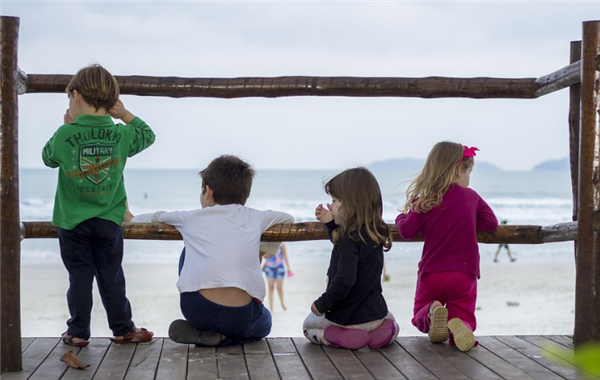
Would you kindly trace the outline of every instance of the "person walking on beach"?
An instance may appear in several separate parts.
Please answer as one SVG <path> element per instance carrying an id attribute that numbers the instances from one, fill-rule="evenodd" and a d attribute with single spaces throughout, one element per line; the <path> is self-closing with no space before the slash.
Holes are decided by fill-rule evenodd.
<path id="1" fill-rule="evenodd" d="M 155 135 L 148 125 L 125 108 L 119 97 L 119 86 L 115 78 L 102 66 L 95 64 L 79 70 L 69 83 L 66 89 L 69 100 L 69 107 L 64 117 L 64 123 L 55 133 L 43 148 L 42 156 L 45 166 L 59 169 L 52 224 L 58 227 L 58 236 L 62 260 L 69 274 L 69 286 L 67 297 L 70 317 L 67 321 L 68 330 L 62 334 L 62 341 L 66 344 L 78 347 L 87 346 L 91 335 L 92 287 L 95 276 L 110 328 L 114 334 L 113 343 L 145 342 L 152 339 L 153 333 L 143 328 L 135 328 L 130 303 L 126 296 L 125 277 L 122 269 L 123 249 L 123 231 L 122 224 L 125 215 L 127 198 L 123 180 L 123 172 L 127 159 L 149 147 L 155 141 Z M 126 123 L 115 125 L 110 116 Z"/>
<path id="2" fill-rule="evenodd" d="M 255 172 L 248 163 L 235 156 L 223 155 L 213 160 L 200 174 L 202 180 L 200 200 L 201 209 L 143 214 L 133 217 L 132 222 L 161 222 L 174 226 L 182 235 L 185 246 L 180 257 L 178 287 L 180 294 L 180 307 L 185 320 L 176 320 L 171 323 L 168 331 L 170 339 L 178 343 L 211 346 L 240 345 L 262 339 L 270 333 L 272 322 L 271 314 L 263 305 L 266 289 L 261 270 L 261 235 L 274 224 L 292 223 L 295 219 L 287 213 L 268 210 L 262 211 L 243 206 L 249 197 Z"/>
<path id="3" fill-rule="evenodd" d="M 263 264 L 263 270 L 267 278 L 269 305 L 269 310 L 273 313 L 273 302 L 275 287 L 276 287 L 283 311 L 287 310 L 284 301 L 284 279 L 286 275 L 290 277 L 294 275 L 290 268 L 287 252 L 286 244 L 281 242 L 275 255 L 268 256 L 266 261 Z"/>
<path id="4" fill-rule="evenodd" d="M 500 252 L 503 247 L 506 248 L 507 252 L 507 254 L 511 262 L 515 262 L 517 258 L 513 258 L 511 254 L 510 248 L 509 248 L 508 244 L 499 244 L 499 245 L 496 252 L 495 253 L 494 258 L 494 262 L 498 262 L 498 256 Z M 502 225 L 506 225 L 507 224 L 507 220 L 503 220 L 501 223 Z"/>
<path id="5" fill-rule="evenodd" d="M 399 328 L 383 297 L 381 280 L 384 257 L 383 253 L 391 248 L 391 237 L 389 228 L 382 218 L 383 203 L 380 189 L 376 179 L 370 171 L 361 167 L 346 170 L 334 177 L 325 184 L 325 190 L 332 198 L 332 203 L 325 208 L 322 204 L 318 205 L 315 212 L 316 219 L 325 225 L 330 239 L 334 244 L 327 273 L 327 284 L 325 292 L 311 304 L 311 312 L 304 321 L 303 330 L 305 337 L 313 343 L 351 349 L 360 349 L 367 346 L 372 349 L 377 349 L 392 343 L 399 333 Z"/>
<path id="6" fill-rule="evenodd" d="M 468 188 L 477 148 L 470 148 L 457 143 L 444 141 L 436 144 L 429 154 L 423 168 L 407 189 L 407 200 L 401 213 L 396 218 L 397 230 L 403 239 L 412 240 L 420 231 L 424 241 L 422 256 L 419 263 L 412 323 L 421 332 L 428 333 L 430 341 L 436 343 L 448 340 L 461 351 L 468 351 L 477 343 L 473 334 L 476 328 L 475 312 L 477 293 L 477 282 L 480 275 L 480 259 L 476 231 L 495 231 L 498 226 L 497 218 L 486 202 L 473 190 Z"/>

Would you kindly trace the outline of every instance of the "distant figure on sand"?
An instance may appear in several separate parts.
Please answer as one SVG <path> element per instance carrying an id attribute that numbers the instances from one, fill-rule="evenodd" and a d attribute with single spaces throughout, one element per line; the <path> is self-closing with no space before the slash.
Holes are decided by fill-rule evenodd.
<path id="1" fill-rule="evenodd" d="M 273 294 L 276 286 L 281 305 L 283 310 L 287 310 L 284 301 L 284 280 L 287 271 L 288 278 L 294 275 L 290 268 L 287 252 L 287 249 L 285 243 L 281 243 L 275 255 L 268 256 L 266 260 L 263 263 L 263 270 L 267 278 L 269 305 L 269 310 L 273 313 Z"/>
<path id="2" fill-rule="evenodd" d="M 506 248 L 507 252 L 507 254 L 511 262 L 515 262 L 516 260 L 516 258 L 514 258 L 511 256 L 511 252 L 509 247 L 508 244 L 499 244 L 499 245 L 496 252 L 495 253 L 494 258 L 494 262 L 498 262 L 498 256 L 500 252 L 503 247 Z M 506 225 L 507 224 L 507 220 L 503 220 L 501 223 L 502 225 Z"/>
<path id="3" fill-rule="evenodd" d="M 261 270 L 261 235 L 273 225 L 281 223 L 293 223 L 294 218 L 287 213 L 268 210 L 262 211 L 243 206 L 249 197 L 255 172 L 249 164 L 235 156 L 223 155 L 213 160 L 200 174 L 202 180 L 200 199 L 201 209 L 186 211 L 159 212 L 135 216 L 132 222 L 161 222 L 174 226 L 182 235 L 185 246 L 180 258 L 178 288 L 180 292 L 180 307 L 185 320 L 174 320 L 169 327 L 169 337 L 177 343 L 210 346 L 240 345 L 262 339 L 269 334 L 272 326 L 271 314 L 263 305 L 265 294 L 265 283 Z"/>
<path id="4" fill-rule="evenodd" d="M 315 344 L 328 345 L 349 349 L 360 349 L 368 345 L 372 349 L 377 349 L 392 343 L 399 332 L 399 328 L 388 308 L 382 293 L 382 283 L 383 253 L 391 248 L 391 237 L 389 228 L 382 218 L 383 205 L 380 188 L 374 175 L 364 167 L 347 170 L 337 175 L 325 184 L 325 190 L 332 198 L 332 203 L 325 208 L 320 203 L 315 211 L 315 218 L 326 226 L 329 238 L 334 244 L 327 273 L 327 289 L 311 306 L 311 312 L 304 321 L 303 330 L 305 337 Z"/>
<path id="5" fill-rule="evenodd" d="M 62 261 L 69 274 L 69 285 L 67 300 L 70 316 L 67 322 L 67 331 L 62 334 L 62 342 L 72 346 L 81 347 L 89 345 L 94 279 L 95 277 L 113 337 L 113 343 L 130 343 L 145 342 L 152 339 L 153 333 L 143 328 L 136 328 L 132 318 L 131 305 L 126 296 L 125 278 L 122 267 L 123 251 L 123 222 L 125 217 L 127 197 L 123 180 L 123 173 L 127 159 L 149 147 L 155 141 L 155 135 L 148 125 L 125 108 L 119 97 L 119 86 L 115 78 L 102 66 L 95 64 L 81 69 L 73 76 L 66 89 L 70 105 L 64 116 L 64 123 L 55 133 L 43 149 L 42 156 L 45 166 L 59 169 L 52 224 L 58 227 L 58 237 Z M 121 120 L 124 124 L 115 124 L 111 117 Z"/>
<path id="6" fill-rule="evenodd" d="M 436 343 L 448 340 L 461 351 L 468 351 L 477 344 L 473 333 L 476 328 L 475 312 L 477 293 L 477 282 L 480 275 L 480 259 L 476 231 L 495 231 L 499 224 L 493 211 L 479 195 L 468 187 L 477 149 L 450 142 L 440 142 L 435 145 L 429 154 L 422 170 L 408 188 L 406 203 L 396 219 L 397 230 L 403 239 L 411 240 L 421 231 L 424 242 L 422 257 L 419 263 L 412 323 L 420 331 L 428 334 L 431 342 Z"/>

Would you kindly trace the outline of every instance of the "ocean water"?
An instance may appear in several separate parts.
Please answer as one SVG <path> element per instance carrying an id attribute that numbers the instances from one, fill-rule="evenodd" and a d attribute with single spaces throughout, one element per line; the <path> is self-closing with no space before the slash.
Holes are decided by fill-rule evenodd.
<path id="1" fill-rule="evenodd" d="M 477 172 L 477 165 L 471 176 L 471 185 L 490 205 L 500 220 L 505 219 L 511 224 L 546 226 L 571 221 L 572 201 L 570 175 L 568 171 L 508 172 Z M 270 209 L 284 211 L 293 215 L 297 222 L 314 221 L 314 209 L 320 203 L 326 203 L 331 201 L 323 189 L 324 182 L 340 171 L 333 170 L 291 170 L 258 170 L 247 206 L 259 209 Z M 187 210 L 200 207 L 199 198 L 201 181 L 196 170 L 151 170 L 127 169 L 124 176 L 131 211 L 135 214 L 165 210 Z M 20 169 L 20 216 L 22 221 L 50 221 L 52 213 L 57 174 L 55 169 Z M 179 241 L 154 241 L 126 240 L 125 262 L 163 263 L 177 260 L 183 244 Z M 415 174 L 399 171 L 380 171 L 374 173 L 378 179 L 384 198 L 384 220 L 392 224 L 405 199 L 405 189 Z M 511 245 L 511 250 L 520 261 L 573 261 L 573 242 L 562 242 L 539 245 Z M 24 239 L 21 251 L 23 263 L 53 263 L 60 262 L 57 239 Z M 288 242 L 290 258 L 299 262 L 327 262 L 332 247 L 329 241 Z M 391 251 L 386 254 L 386 260 L 417 262 L 420 256 L 423 243 L 395 243 Z M 496 244 L 480 244 L 481 260 L 490 260 L 497 248 Z"/>

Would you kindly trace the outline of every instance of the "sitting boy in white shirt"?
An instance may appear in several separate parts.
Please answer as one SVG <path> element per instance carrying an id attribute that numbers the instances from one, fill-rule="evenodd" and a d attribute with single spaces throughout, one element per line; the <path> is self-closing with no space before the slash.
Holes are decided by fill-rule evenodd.
<path id="1" fill-rule="evenodd" d="M 174 226 L 181 233 L 185 246 L 180 258 L 178 287 L 180 294 L 180 306 L 185 319 L 172 322 L 169 328 L 169 336 L 174 342 L 207 346 L 221 346 L 243 344 L 262 339 L 270 333 L 272 322 L 270 313 L 262 303 L 266 292 L 260 264 L 261 234 L 273 225 L 283 223 L 293 223 L 294 218 L 287 213 L 268 210 L 261 211 L 243 206 L 249 196 L 255 172 L 250 165 L 235 156 L 225 154 L 215 159 L 200 174 L 202 181 L 202 189 L 200 197 L 201 209 L 187 211 L 159 212 L 134 216 L 129 214 L 127 218 L 134 222 L 161 222 Z"/>

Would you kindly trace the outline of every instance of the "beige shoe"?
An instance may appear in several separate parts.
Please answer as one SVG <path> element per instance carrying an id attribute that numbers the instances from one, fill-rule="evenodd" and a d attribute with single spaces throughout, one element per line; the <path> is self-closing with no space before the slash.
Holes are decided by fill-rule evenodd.
<path id="1" fill-rule="evenodd" d="M 452 318 L 447 324 L 453 336 L 453 339 L 456 346 L 460 351 L 466 352 L 473 348 L 476 341 L 473 333 L 463 322 L 460 318 Z"/>
<path id="2" fill-rule="evenodd" d="M 428 331 L 429 338 L 432 343 L 439 343 L 444 342 L 449 339 L 448 324 L 448 310 L 443 306 L 439 306 L 431 312 L 429 316 L 430 320 L 429 333 Z"/>

